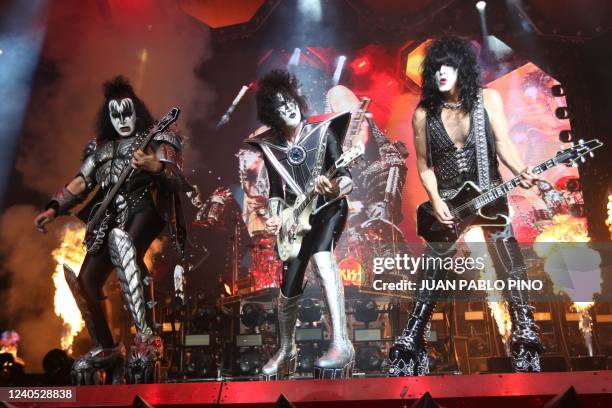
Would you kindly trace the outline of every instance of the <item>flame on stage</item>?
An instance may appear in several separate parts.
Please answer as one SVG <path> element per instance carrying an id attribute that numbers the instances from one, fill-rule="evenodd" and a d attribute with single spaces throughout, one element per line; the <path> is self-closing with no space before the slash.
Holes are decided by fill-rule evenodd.
<path id="1" fill-rule="evenodd" d="M 60 343 L 62 349 L 71 352 L 72 343 L 75 337 L 84 327 L 84 321 L 64 277 L 63 264 L 68 265 L 76 274 L 80 269 L 81 265 L 86 254 L 86 251 L 83 245 L 83 241 L 85 234 L 85 227 L 73 224 L 66 224 L 62 232 L 60 246 L 53 251 L 52 254 L 56 264 L 52 278 L 56 289 L 54 297 L 54 313 L 63 320 L 64 328 Z"/>
<path id="2" fill-rule="evenodd" d="M 548 273 L 555 284 L 555 271 L 548 268 L 548 261 L 554 257 L 561 257 L 571 273 L 575 269 L 577 274 L 584 274 L 574 279 L 574 290 L 568 289 L 567 294 L 573 302 L 569 309 L 580 314 L 579 322 L 579 329 L 584 338 L 589 354 L 593 356 L 592 329 L 592 319 L 590 311 L 595 302 L 589 301 L 578 301 L 599 292 L 601 288 L 601 271 L 599 267 L 601 260 L 599 253 L 589 247 L 590 238 L 588 234 L 586 219 L 574 217 L 570 215 L 557 215 L 553 217 L 552 224 L 544 229 L 538 236 L 534 248 L 539 257 L 546 259 L 544 269 Z M 573 268 L 572 262 L 581 263 Z M 578 287 L 578 283 L 585 286 Z M 607 208 L 610 212 L 610 203 Z"/>
<path id="3" fill-rule="evenodd" d="M 506 301 L 492 300 L 492 298 L 500 299 L 502 293 L 492 293 L 488 290 L 487 294 L 488 300 L 488 304 L 491 314 L 495 321 L 500 335 L 505 348 L 506 354 L 509 355 L 509 340 L 511 335 L 512 325 L 511 320 Z M 464 239 L 471 252 L 470 256 L 475 258 L 482 256 L 485 264 L 484 270 L 480 273 L 482 278 L 493 280 L 494 269 L 491 258 L 486 247 L 484 234 L 482 228 L 471 228 L 465 235 Z"/>
<path id="4" fill-rule="evenodd" d="M 612 194 L 608 196 L 607 211 L 607 215 L 606 224 L 609 230 L 610 236 L 612 239 Z"/>

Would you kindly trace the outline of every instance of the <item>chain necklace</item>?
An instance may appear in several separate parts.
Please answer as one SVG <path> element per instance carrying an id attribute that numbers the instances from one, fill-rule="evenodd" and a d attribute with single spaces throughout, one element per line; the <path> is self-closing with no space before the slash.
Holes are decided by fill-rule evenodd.
<path id="1" fill-rule="evenodd" d="M 443 101 L 442 104 L 443 108 L 454 110 L 456 110 L 462 108 L 462 100 L 460 100 L 456 102 L 451 102 Z"/>

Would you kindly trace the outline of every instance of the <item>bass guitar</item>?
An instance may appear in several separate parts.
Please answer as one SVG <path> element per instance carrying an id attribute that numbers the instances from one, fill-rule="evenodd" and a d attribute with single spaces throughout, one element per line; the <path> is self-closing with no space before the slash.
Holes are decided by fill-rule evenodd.
<path id="1" fill-rule="evenodd" d="M 507 204 L 501 198 L 520 185 L 521 176 L 517 176 L 512 179 L 500 185 L 483 192 L 477 185 L 469 181 L 463 184 L 457 193 L 445 200 L 453 217 L 453 224 L 450 228 L 438 221 L 434 214 L 433 207 L 429 201 L 419 205 L 417 211 L 417 234 L 425 239 L 429 247 L 439 254 L 444 254 L 453 250 L 461 235 L 471 228 L 486 226 L 506 226 L 510 221 Z M 593 155 L 593 151 L 603 145 L 597 138 L 586 142 L 582 141 L 573 146 L 559 151 L 556 156 L 540 164 L 533 168 L 533 174 L 540 174 L 558 165 L 563 164 L 569 166 L 574 165 L 578 159 L 584 162 L 587 155 Z"/>
<path id="2" fill-rule="evenodd" d="M 84 242 L 87 252 L 93 254 L 97 252 L 103 244 L 109 224 L 114 215 L 110 208 L 116 197 L 119 190 L 135 169 L 128 163 L 122 171 L 117 181 L 105 196 L 102 202 L 96 205 L 95 210 L 92 210 L 93 215 L 89 220 L 87 224 Z M 165 116 L 154 125 L 144 138 L 138 138 L 135 140 L 134 151 L 139 150 L 144 151 L 157 134 L 164 131 L 179 118 L 180 109 L 175 107 L 170 110 Z"/>

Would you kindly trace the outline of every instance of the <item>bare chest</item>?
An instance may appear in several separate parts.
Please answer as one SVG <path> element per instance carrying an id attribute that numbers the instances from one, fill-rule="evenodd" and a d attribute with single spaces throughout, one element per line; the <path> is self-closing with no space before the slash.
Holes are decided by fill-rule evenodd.
<path id="1" fill-rule="evenodd" d="M 469 114 L 459 110 L 455 110 L 443 109 L 441 113 L 441 121 L 449 138 L 457 148 L 462 148 L 465 144 L 470 132 L 471 123 Z"/>

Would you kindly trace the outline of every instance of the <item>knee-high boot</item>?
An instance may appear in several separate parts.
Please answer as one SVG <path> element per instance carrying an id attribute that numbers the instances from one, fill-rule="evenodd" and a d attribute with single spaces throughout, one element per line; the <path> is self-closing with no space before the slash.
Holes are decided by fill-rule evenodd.
<path id="1" fill-rule="evenodd" d="M 106 348 L 101 345 L 97 333 L 97 328 L 93 318 L 90 304 L 91 300 L 86 299 L 84 295 L 77 277 L 70 267 L 64 264 L 64 276 L 76 302 L 91 338 L 93 345 L 92 349 L 77 359 L 73 365 L 71 371 L 72 382 L 76 385 L 94 385 L 100 382 L 100 372 L 105 371 L 105 384 L 121 384 L 124 382 L 125 370 L 125 347 L 120 342 L 113 347 Z"/>
<path id="2" fill-rule="evenodd" d="M 278 324 L 280 339 L 280 347 L 276 353 L 264 366 L 262 370 L 263 379 L 267 381 L 283 379 L 295 373 L 297 362 L 297 350 L 295 341 L 295 337 L 298 309 L 298 302 L 302 295 L 299 295 L 289 298 L 280 293 L 278 300 Z"/>
<path id="3" fill-rule="evenodd" d="M 326 304 L 330 315 L 332 328 L 332 341 L 326 353 L 314 362 L 314 378 L 331 379 L 351 377 L 354 364 L 355 351 L 348 335 L 343 282 L 331 251 L 325 251 L 313 254 L 315 269 L 325 293 Z"/>
<path id="4" fill-rule="evenodd" d="M 134 322 L 137 332 L 133 344 L 130 348 L 127 359 L 127 383 L 150 383 L 155 382 L 158 375 L 159 361 L 163 352 L 163 346 L 161 338 L 153 333 L 153 331 L 146 321 L 145 299 L 141 279 L 141 272 L 137 262 L 136 251 L 133 241 L 127 232 L 118 228 L 113 228 L 109 235 L 109 246 L 111 261 L 116 268 L 126 305 Z"/>

